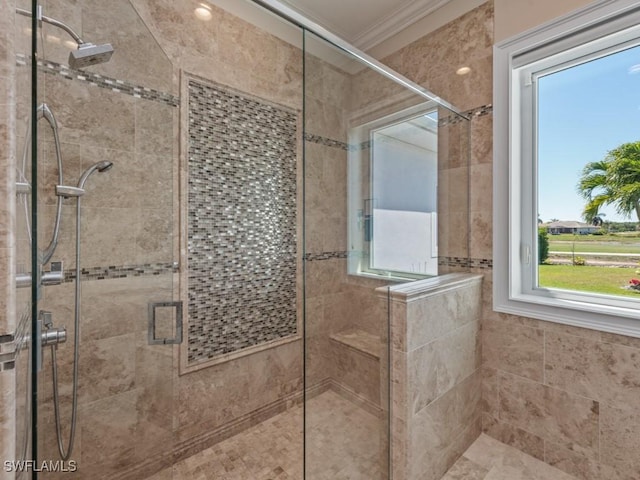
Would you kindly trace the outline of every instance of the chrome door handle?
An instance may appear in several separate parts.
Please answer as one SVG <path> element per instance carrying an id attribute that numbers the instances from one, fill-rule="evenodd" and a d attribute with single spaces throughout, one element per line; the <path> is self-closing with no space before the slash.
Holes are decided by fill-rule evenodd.
<path id="1" fill-rule="evenodd" d="M 166 302 L 150 302 L 148 305 L 148 343 L 151 345 L 174 344 L 178 344 L 182 343 L 183 337 L 183 323 L 182 319 L 183 309 L 183 303 L 180 301 L 170 301 Z M 156 310 L 159 308 L 164 308 L 166 307 L 175 308 L 175 313 L 176 319 L 175 323 L 174 338 L 156 338 Z"/>

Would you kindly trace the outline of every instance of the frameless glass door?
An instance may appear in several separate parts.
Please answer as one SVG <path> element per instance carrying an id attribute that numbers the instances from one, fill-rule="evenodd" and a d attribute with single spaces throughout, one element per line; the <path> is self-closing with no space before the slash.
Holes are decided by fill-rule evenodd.
<path id="1" fill-rule="evenodd" d="M 42 3 L 44 19 L 38 32 L 38 107 L 40 118 L 37 125 L 38 227 L 42 280 L 37 301 L 37 314 L 47 342 L 60 344 L 43 347 L 42 367 L 38 370 L 37 465 L 53 461 L 59 471 L 38 473 L 39 478 L 58 478 L 62 470 L 66 478 L 145 478 L 147 473 L 169 465 L 174 445 L 174 418 L 173 385 L 176 374 L 174 358 L 182 328 L 177 283 L 174 171 L 177 151 L 175 147 L 179 102 L 173 85 L 173 67 L 128 0 L 107 3 L 58 1 Z M 74 34 L 94 46 L 80 45 Z"/>

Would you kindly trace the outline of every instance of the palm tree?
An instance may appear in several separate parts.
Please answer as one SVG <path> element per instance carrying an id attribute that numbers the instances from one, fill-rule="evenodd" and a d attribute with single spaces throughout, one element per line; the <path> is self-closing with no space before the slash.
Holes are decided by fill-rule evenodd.
<path id="1" fill-rule="evenodd" d="M 600 215 L 600 209 L 606 205 L 613 205 L 618 213 L 630 217 L 634 212 L 640 223 L 640 141 L 623 144 L 613 150 L 609 151 L 605 159 L 587 164 L 584 168 L 577 186 L 578 191 L 587 202 L 583 211 L 583 216 L 586 222 L 591 223 Z"/>

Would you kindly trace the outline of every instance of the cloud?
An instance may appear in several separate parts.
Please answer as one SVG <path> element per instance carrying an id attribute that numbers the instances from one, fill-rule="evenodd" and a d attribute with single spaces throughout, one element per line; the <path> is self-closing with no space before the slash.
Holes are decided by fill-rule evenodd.
<path id="1" fill-rule="evenodd" d="M 640 73 L 640 64 L 636 64 L 629 67 L 628 72 L 630 74 L 636 74 Z"/>

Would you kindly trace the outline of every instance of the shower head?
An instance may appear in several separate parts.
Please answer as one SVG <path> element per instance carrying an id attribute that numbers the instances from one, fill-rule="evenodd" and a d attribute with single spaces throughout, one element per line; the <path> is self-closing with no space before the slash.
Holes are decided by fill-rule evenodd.
<path id="1" fill-rule="evenodd" d="M 42 7 L 39 7 L 37 14 L 37 19 L 61 29 L 68 33 L 73 39 L 78 46 L 77 50 L 71 52 L 69 58 L 69 66 L 75 69 L 84 68 L 92 65 L 109 61 L 114 50 L 113 46 L 109 44 L 96 45 L 85 41 L 67 24 L 54 18 L 42 14 Z M 33 16 L 32 12 L 20 8 L 16 8 L 16 13 L 29 17 Z"/>
<path id="2" fill-rule="evenodd" d="M 79 180 L 78 185 L 78 189 L 83 189 L 86 181 L 90 175 L 96 171 L 100 172 L 104 172 L 113 167 L 113 163 L 108 161 L 102 161 L 96 163 L 92 165 L 83 172 Z"/>
<path id="3" fill-rule="evenodd" d="M 110 44 L 95 45 L 91 43 L 80 43 L 77 50 L 71 50 L 69 57 L 69 66 L 74 69 L 79 69 L 91 66 L 96 64 L 108 62 L 113 54 L 114 50 L 113 46 Z"/>

